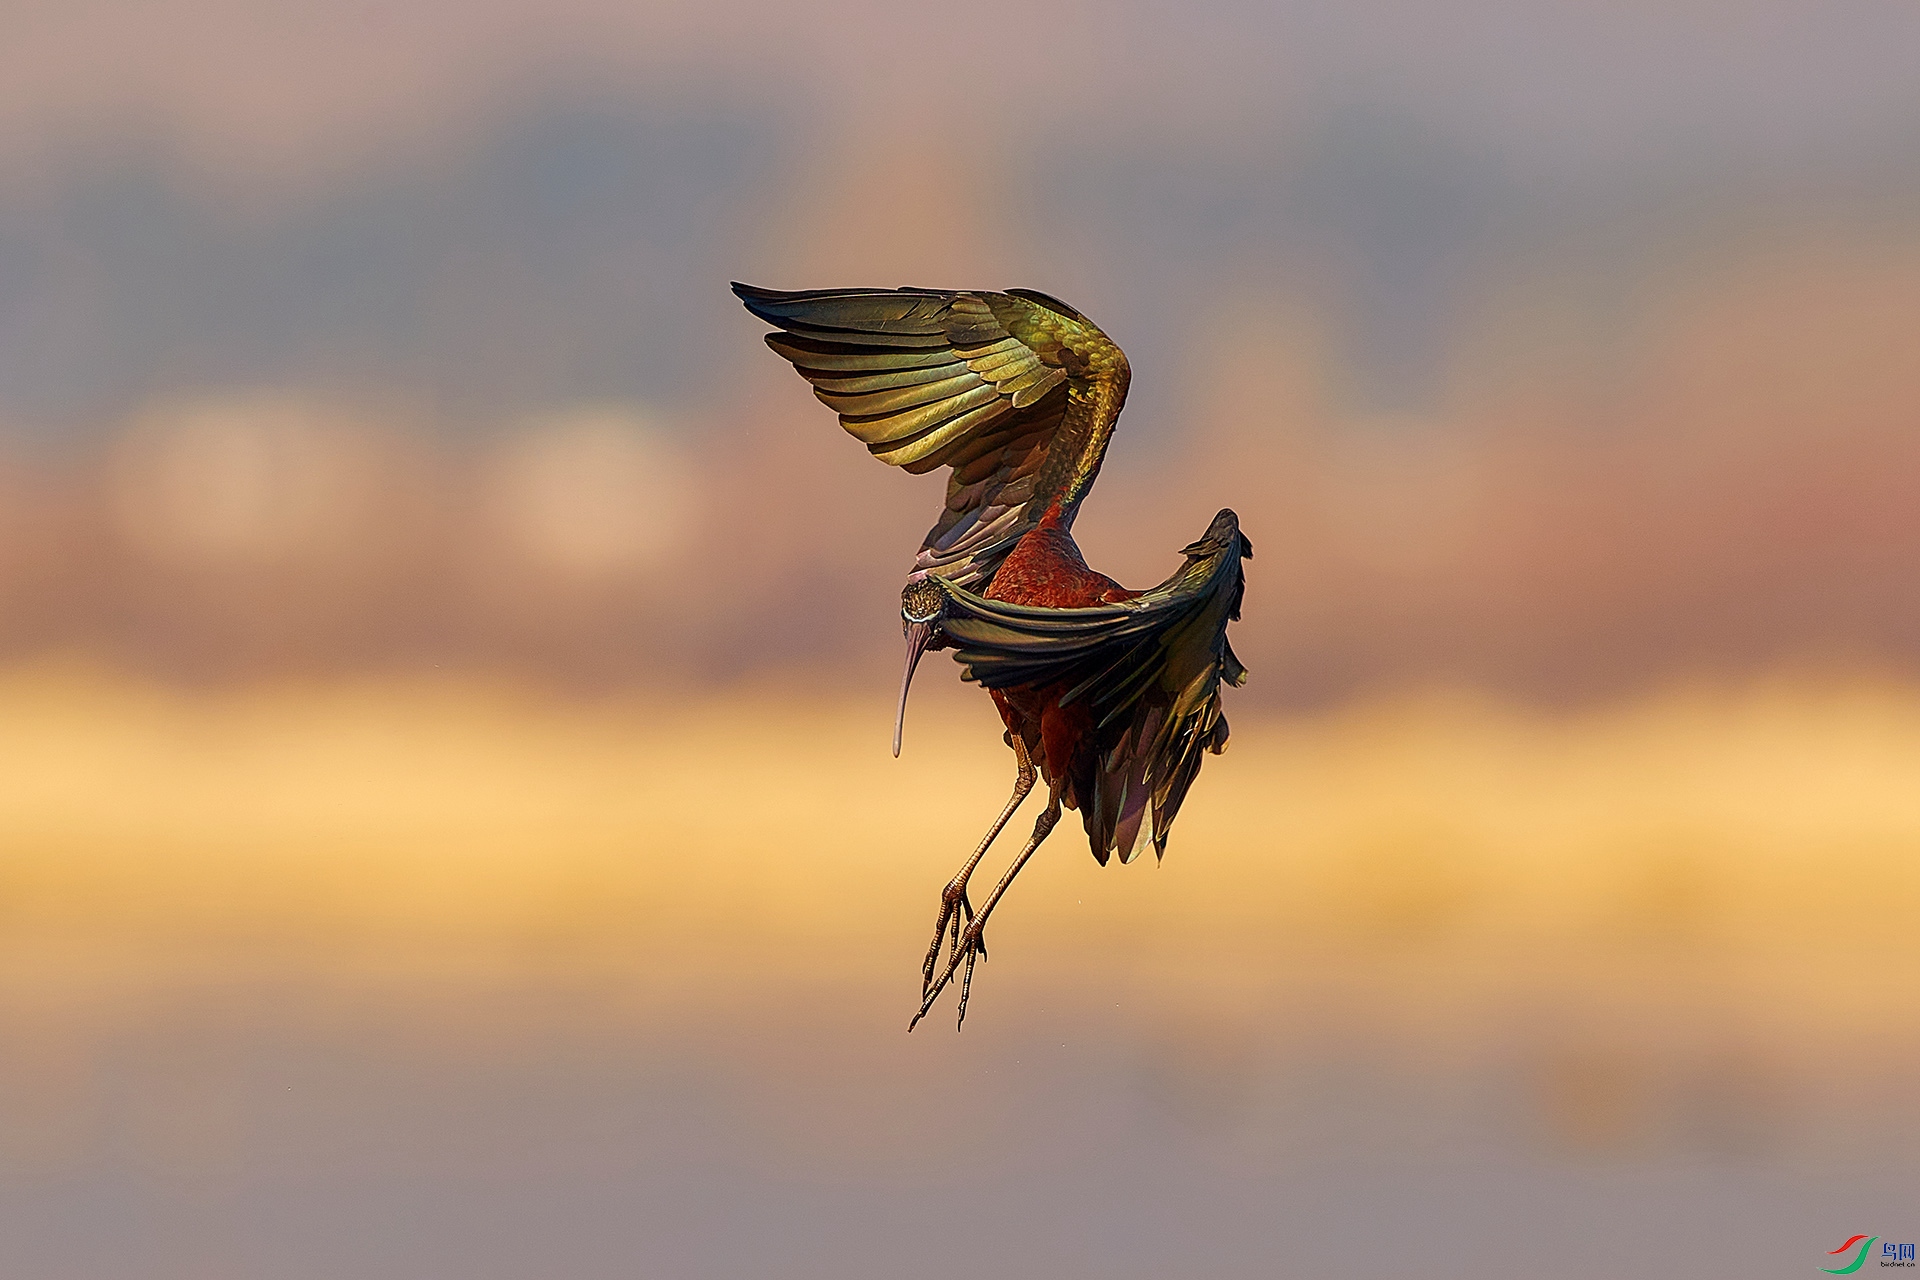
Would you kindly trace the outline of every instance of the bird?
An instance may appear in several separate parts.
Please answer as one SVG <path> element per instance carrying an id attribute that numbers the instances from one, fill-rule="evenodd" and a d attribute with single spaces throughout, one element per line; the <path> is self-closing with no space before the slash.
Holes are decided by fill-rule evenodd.
<path id="1" fill-rule="evenodd" d="M 921 545 L 900 596 L 906 654 L 894 726 L 893 753 L 900 755 L 909 689 L 924 652 L 951 649 L 965 680 L 985 687 L 1000 715 L 1017 770 L 1012 795 L 971 854 L 941 892 L 913 1030 L 959 974 L 956 1027 L 963 1025 L 987 919 L 1066 809 L 1078 810 L 1095 860 L 1130 863 L 1149 845 L 1163 859 L 1169 832 L 1206 755 L 1223 752 L 1230 734 L 1219 691 L 1248 677 L 1225 634 L 1240 613 L 1251 546 L 1232 509 L 1221 509 L 1169 578 L 1147 590 L 1130 590 L 1088 566 L 1070 531 L 1098 474 L 1130 386 L 1131 368 L 1120 348 L 1076 308 L 1040 290 L 834 289 L 782 291 L 734 282 L 732 289 L 751 314 L 774 327 L 764 342 L 793 366 L 849 432 L 882 461 L 916 475 L 949 467 L 945 507 Z M 1048 796 L 1029 838 L 976 912 L 968 883 L 990 847 L 1040 780 Z"/>

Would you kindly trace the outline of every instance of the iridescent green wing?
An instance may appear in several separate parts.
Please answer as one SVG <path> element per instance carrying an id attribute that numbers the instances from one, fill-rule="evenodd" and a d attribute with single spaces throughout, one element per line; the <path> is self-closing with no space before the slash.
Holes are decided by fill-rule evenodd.
<path id="1" fill-rule="evenodd" d="M 997 602 L 948 584 L 940 624 L 968 678 L 992 689 L 1052 686 L 1064 706 L 1083 700 L 1093 714 L 1097 765 L 1091 776 L 1075 782 L 1095 854 L 1103 862 L 1116 850 L 1128 862 L 1150 841 L 1163 854 L 1169 830 L 1206 751 L 1220 752 L 1229 732 L 1219 706 L 1220 684 L 1241 685 L 1247 674 L 1226 640 L 1227 624 L 1238 618 L 1245 584 L 1241 562 L 1253 553 L 1231 510 L 1221 511 L 1203 537 L 1183 549 L 1185 564 L 1163 583 L 1126 602 L 1083 608 L 1050 608 Z"/>
<path id="2" fill-rule="evenodd" d="M 856 289 L 783 292 L 735 283 L 732 288 L 753 314 L 780 328 L 765 341 L 813 385 L 817 396 L 839 414 L 842 425 L 882 460 L 916 474 L 951 467 L 945 509 L 920 549 L 913 570 L 966 585 L 986 583 L 1011 547 L 1057 501 L 1067 522 L 1093 478 L 1124 400 L 1128 378 L 1125 356 L 1096 327 L 1068 305 L 1033 291 L 984 292 Z"/>

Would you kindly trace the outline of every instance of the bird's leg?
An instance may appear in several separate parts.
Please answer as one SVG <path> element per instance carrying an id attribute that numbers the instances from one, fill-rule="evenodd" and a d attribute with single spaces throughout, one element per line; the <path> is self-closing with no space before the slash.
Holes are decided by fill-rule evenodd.
<path id="1" fill-rule="evenodd" d="M 969 878 L 992 843 L 1030 792 L 1036 779 L 1036 771 L 1023 740 L 1016 734 L 1008 734 L 1017 760 L 1018 772 L 1011 797 L 972 855 L 942 892 L 939 914 L 931 946 L 923 966 L 923 998 L 931 985 L 939 960 L 941 945 L 951 923 L 954 955 L 958 954 L 963 912 L 967 923 L 974 921 L 975 913 L 966 891 Z"/>
<path id="2" fill-rule="evenodd" d="M 923 997 L 923 1004 L 910 1024 L 909 1031 L 925 1016 L 940 993 L 953 977 L 962 959 L 966 963 L 958 1010 L 958 1023 L 963 1023 L 974 964 L 983 950 L 980 941 L 987 919 L 1015 877 L 1055 826 L 1061 814 L 1059 796 L 1050 795 L 1048 807 L 1037 819 L 1031 838 L 997 884 L 975 918 L 970 920 L 962 932 L 959 946 L 942 973 Z"/>

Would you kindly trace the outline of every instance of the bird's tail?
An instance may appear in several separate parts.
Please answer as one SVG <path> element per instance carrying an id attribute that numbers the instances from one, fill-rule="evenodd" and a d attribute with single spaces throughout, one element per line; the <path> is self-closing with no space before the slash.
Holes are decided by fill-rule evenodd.
<path id="1" fill-rule="evenodd" d="M 1096 763 L 1082 806 L 1083 820 L 1095 856 L 1103 866 L 1115 852 L 1123 864 L 1131 862 L 1150 844 L 1163 857 L 1169 832 L 1206 753 L 1219 754 L 1227 744 L 1230 730 L 1216 696 L 1208 696 L 1188 714 L 1169 716 L 1161 705 L 1141 706 Z"/>

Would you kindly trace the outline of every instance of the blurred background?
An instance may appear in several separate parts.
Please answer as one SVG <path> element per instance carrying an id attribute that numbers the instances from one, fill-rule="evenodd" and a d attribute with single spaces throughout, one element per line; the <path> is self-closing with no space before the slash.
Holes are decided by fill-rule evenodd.
<path id="1" fill-rule="evenodd" d="M 1811 1275 L 1849 1235 L 1918 1236 L 1920 976 L 1920 13 L 1902 2 L 999 4 L 502 1 L 15 3 L 0 51 L 0 1266 L 18 1277 L 1190 1276 Z M 846 438 L 725 289 L 729 279 L 789 288 L 857 284 L 1043 288 L 1091 314 L 1132 358 L 1132 402 L 1076 533 L 1095 566 L 1144 587 L 1228 504 L 1259 547 L 1235 644 L 1254 676 L 1228 699 L 1235 744 L 1198 782 L 1162 867 L 1097 868 L 1068 822 L 1004 904 L 962 1036 L 943 1011 L 905 1036 L 935 896 L 1004 798 L 1010 767 L 988 702 L 938 666 L 921 680 L 901 762 L 887 756 L 899 585 L 944 484 L 887 471 Z"/>

